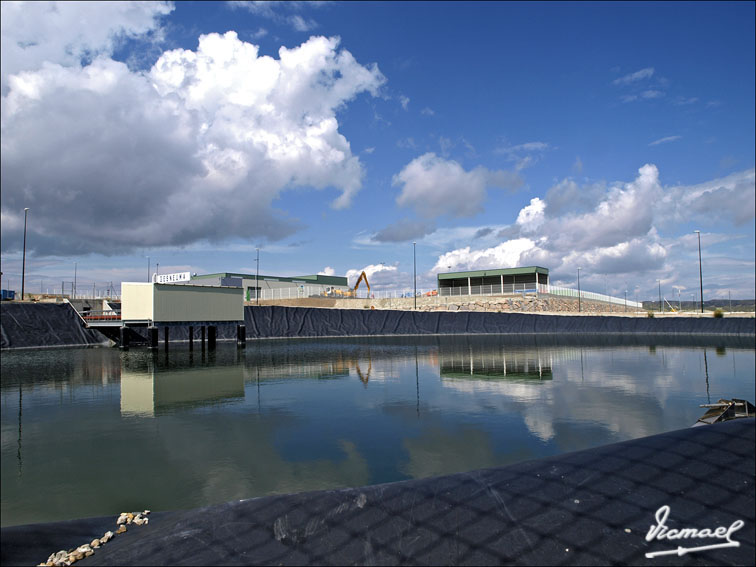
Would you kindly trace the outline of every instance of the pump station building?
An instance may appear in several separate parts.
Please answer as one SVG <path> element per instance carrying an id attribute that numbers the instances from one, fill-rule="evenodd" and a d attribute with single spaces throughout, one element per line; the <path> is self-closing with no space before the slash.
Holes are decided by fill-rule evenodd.
<path id="1" fill-rule="evenodd" d="M 549 285 L 549 269 L 536 266 L 500 269 L 441 273 L 437 274 L 438 294 L 442 296 L 506 294 L 538 292 L 540 285 Z"/>

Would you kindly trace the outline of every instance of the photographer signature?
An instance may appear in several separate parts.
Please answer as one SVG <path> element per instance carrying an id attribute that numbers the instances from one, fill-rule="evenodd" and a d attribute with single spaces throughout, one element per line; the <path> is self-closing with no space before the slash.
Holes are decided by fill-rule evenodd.
<path id="1" fill-rule="evenodd" d="M 675 555 L 682 556 L 686 554 L 707 550 L 731 547 L 740 547 L 740 542 L 731 540 L 732 534 L 742 528 L 745 523 L 741 520 L 737 520 L 728 527 L 720 526 L 713 529 L 706 528 L 702 529 L 692 528 L 670 529 L 666 524 L 671 510 L 669 506 L 665 505 L 658 509 L 655 515 L 656 524 L 651 526 L 645 538 L 649 542 L 656 540 L 661 541 L 666 540 L 673 541 L 687 539 L 697 539 L 712 538 L 725 541 L 708 545 L 693 547 L 684 547 L 680 545 L 675 549 L 645 553 L 646 559 L 664 555 Z"/>

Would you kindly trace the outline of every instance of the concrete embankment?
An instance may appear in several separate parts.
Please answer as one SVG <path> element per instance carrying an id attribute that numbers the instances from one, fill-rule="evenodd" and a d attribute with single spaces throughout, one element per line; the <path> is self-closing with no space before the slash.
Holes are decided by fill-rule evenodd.
<path id="1" fill-rule="evenodd" d="M 132 526 L 83 560 L 82 565 L 502 565 L 679 565 L 683 548 L 687 565 L 752 565 L 754 554 L 755 486 L 753 417 L 686 429 L 513 465 L 446 476 L 373 486 L 253 498 L 186 511 L 151 513 L 148 525 Z M 108 517 L 2 528 L 2 565 L 37 565 L 58 550 L 78 547 L 114 529 L 120 509 Z M 738 547 L 722 546 L 717 549 L 694 548 L 723 542 L 709 535 L 679 539 L 646 536 L 662 515 L 667 528 L 705 530 L 708 535 L 721 527 Z"/>
<path id="2" fill-rule="evenodd" d="M 560 334 L 565 335 L 586 334 L 756 336 L 756 320 L 752 318 L 663 318 L 480 312 L 430 312 L 393 310 L 335 309 L 271 306 L 247 306 L 244 311 L 247 338 L 274 338 L 448 334 Z M 25 348 L 108 344 L 108 338 L 97 330 L 86 329 L 71 305 L 18 303 L 3 304 L 0 320 L 1 341 L 0 348 Z M 177 326 L 170 329 L 170 341 L 188 340 L 188 326 Z M 235 326 L 222 324 L 218 329 L 218 340 L 235 340 Z M 134 329 L 134 339 L 146 338 L 146 328 Z M 200 328 L 194 327 L 194 339 L 200 338 Z"/>

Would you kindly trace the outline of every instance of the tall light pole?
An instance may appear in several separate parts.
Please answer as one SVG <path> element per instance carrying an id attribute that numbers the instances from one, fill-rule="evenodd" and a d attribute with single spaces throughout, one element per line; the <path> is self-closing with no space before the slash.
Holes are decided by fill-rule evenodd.
<path id="1" fill-rule="evenodd" d="M 627 289 L 625 289 L 624 292 L 624 312 L 628 311 L 627 310 Z"/>
<path id="2" fill-rule="evenodd" d="M 416 242 L 413 242 L 413 269 L 414 291 L 414 309 L 417 310 L 417 296 L 416 273 Z"/>
<path id="3" fill-rule="evenodd" d="M 73 292 L 73 298 L 76 299 L 77 278 L 77 262 L 74 262 L 75 266 L 75 276 L 74 280 L 72 294 Z"/>
<path id="4" fill-rule="evenodd" d="M 146 256 L 148 261 L 147 277 L 147 281 L 149 284 L 150 280 L 150 256 Z"/>
<path id="5" fill-rule="evenodd" d="M 701 309 L 701 313 L 705 312 L 704 311 L 703 289 L 702 284 L 702 269 L 701 254 L 700 231 L 698 230 L 693 231 L 698 234 L 698 242 L 699 264 L 699 275 L 700 287 Z"/>
<path id="6" fill-rule="evenodd" d="M 255 284 L 256 292 L 255 290 L 256 300 L 256 304 L 259 305 L 259 287 L 258 283 L 259 273 L 259 248 L 256 248 L 257 255 L 256 260 L 256 271 Z"/>
<path id="7" fill-rule="evenodd" d="M 582 268 L 578 266 L 577 270 L 578 270 L 577 274 L 578 278 L 578 290 L 579 308 L 579 312 L 583 311 L 582 310 L 581 300 L 580 279 L 580 272 Z"/>
<path id="8" fill-rule="evenodd" d="M 26 245 L 27 223 L 27 217 L 29 208 L 24 208 L 24 227 L 23 250 L 22 273 L 22 281 L 21 300 L 23 301 L 24 297 L 25 283 L 25 259 Z"/>
<path id="9" fill-rule="evenodd" d="M 659 289 L 659 308 L 660 314 L 662 311 L 662 300 L 660 286 L 660 279 L 657 279 L 657 281 Z"/>

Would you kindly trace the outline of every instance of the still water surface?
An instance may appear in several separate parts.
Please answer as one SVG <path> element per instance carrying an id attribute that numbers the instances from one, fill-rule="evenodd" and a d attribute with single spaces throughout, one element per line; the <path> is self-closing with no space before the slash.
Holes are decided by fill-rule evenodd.
<path id="1" fill-rule="evenodd" d="M 371 484 L 438 475 L 512 463 L 688 427 L 704 412 L 698 405 L 726 396 L 754 400 L 754 340 L 723 338 L 682 340 L 481 336 L 425 337 L 253 341 L 242 351 L 221 342 L 213 353 L 172 345 L 169 352 L 135 349 L 125 352 L 109 348 L 3 351 L 2 358 L 2 526 L 108 515 L 135 509 L 167 510 L 194 507 L 269 494 Z"/>

